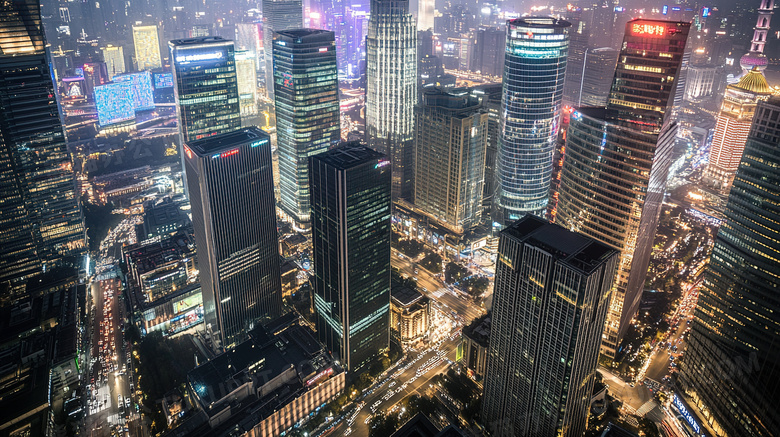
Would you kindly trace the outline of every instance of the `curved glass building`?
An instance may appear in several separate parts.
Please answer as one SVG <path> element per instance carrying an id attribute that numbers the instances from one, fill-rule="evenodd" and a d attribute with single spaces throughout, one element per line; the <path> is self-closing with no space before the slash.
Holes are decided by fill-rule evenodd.
<path id="1" fill-rule="evenodd" d="M 527 17 L 508 21 L 503 83 L 501 134 L 499 140 L 497 172 L 497 211 L 493 218 L 503 224 L 513 222 L 528 213 L 543 216 L 547 206 L 552 168 L 552 154 L 557 134 L 569 42 L 568 33 L 569 22 L 548 17 Z"/>

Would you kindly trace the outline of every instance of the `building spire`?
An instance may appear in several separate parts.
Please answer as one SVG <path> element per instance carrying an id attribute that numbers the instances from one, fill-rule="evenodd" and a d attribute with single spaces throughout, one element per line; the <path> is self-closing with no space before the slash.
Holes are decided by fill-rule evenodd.
<path id="1" fill-rule="evenodd" d="M 758 16 L 749 53 L 745 54 L 740 60 L 741 67 L 747 72 L 756 67 L 763 71 L 767 67 L 768 61 L 764 53 L 764 47 L 766 43 L 770 26 L 771 17 L 773 13 L 774 4 L 774 0 L 762 0 L 758 10 Z"/>

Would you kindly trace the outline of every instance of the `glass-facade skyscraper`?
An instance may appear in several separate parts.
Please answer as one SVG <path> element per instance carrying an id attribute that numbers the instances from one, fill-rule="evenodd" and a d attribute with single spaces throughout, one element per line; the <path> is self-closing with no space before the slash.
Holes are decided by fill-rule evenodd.
<path id="1" fill-rule="evenodd" d="M 238 85 L 237 79 L 234 46 L 233 42 L 219 37 L 200 37 L 196 38 L 173 40 L 169 42 L 170 54 L 173 67 L 175 97 L 179 124 L 180 139 L 182 144 L 208 136 L 235 130 L 241 127 Z"/>
<path id="2" fill-rule="evenodd" d="M 780 306 L 780 228 L 780 130 L 777 125 L 780 114 L 780 98 L 772 97 L 767 101 L 758 104 L 742 159 L 733 182 L 725 211 L 725 219 L 719 230 L 699 295 L 686 351 L 682 362 L 680 382 L 687 402 L 714 436 L 780 436 L 780 410 L 777 405 L 780 386 L 780 320 L 777 313 Z"/>
<path id="3" fill-rule="evenodd" d="M 669 118 L 690 23 L 636 19 L 627 24 L 623 46 L 606 108 L 582 108 L 573 112 L 567 132 L 565 157 L 562 168 L 555 222 L 568 229 L 594 238 L 620 251 L 621 257 L 613 301 L 607 319 L 603 351 L 608 357 L 614 357 L 620 342 L 638 308 L 643 289 L 663 199 L 677 127 Z M 647 89 L 642 93 L 637 93 L 636 89 Z"/>
<path id="4" fill-rule="evenodd" d="M 454 232 L 461 234 L 479 224 L 482 217 L 482 204 L 489 116 L 477 98 L 472 96 L 464 88 L 449 92 L 439 89 L 426 89 L 423 93 L 421 103 L 415 107 L 415 165 L 414 204 L 420 210 Z"/>
<path id="5" fill-rule="evenodd" d="M 281 201 L 281 208 L 301 226 L 306 227 L 310 221 L 308 157 L 326 151 L 340 142 L 340 116 L 336 46 L 333 32 L 314 29 L 296 29 L 276 32 L 273 43 L 275 103 Z"/>
<path id="6" fill-rule="evenodd" d="M 547 17 L 528 17 L 508 21 L 504 72 L 503 76 L 502 125 L 498 151 L 496 209 L 493 219 L 502 224 L 509 224 L 529 213 L 543 217 L 547 206 L 552 167 L 552 156 L 558 130 L 568 50 L 568 22 Z"/>
<path id="7" fill-rule="evenodd" d="M 393 199 L 401 197 L 407 198 L 411 197 L 414 152 L 412 147 L 414 132 L 414 115 L 413 108 L 417 101 L 417 32 L 414 18 L 409 12 L 409 0 L 372 0 L 371 5 L 366 46 L 367 78 L 366 103 L 366 133 L 369 147 L 388 156 L 392 164 L 393 192 Z"/>
<path id="8" fill-rule="evenodd" d="M 198 253 L 198 266 L 203 297 L 205 322 L 226 348 L 239 342 L 258 323 L 281 316 L 281 280 L 278 238 L 277 234 L 270 137 L 257 127 L 243 129 L 190 141 L 183 147 L 193 225 Z"/>
<path id="9" fill-rule="evenodd" d="M 376 354 L 389 347 L 390 308 L 391 170 L 390 162 L 383 155 L 353 141 L 310 158 L 313 254 L 314 270 L 314 301 L 318 337 L 349 371 L 354 371 L 369 362 Z"/>
<path id="10" fill-rule="evenodd" d="M 303 27 L 303 6 L 301 0 L 264 0 L 262 4 L 263 28 L 263 42 L 265 62 L 265 80 L 266 94 L 270 99 L 274 99 L 273 72 L 273 55 L 272 44 L 275 32 L 292 29 L 298 29 Z"/>
<path id="11" fill-rule="evenodd" d="M 21 0 L 9 0 L 0 5 L 0 211 L 0 300 L 24 296 L 27 279 L 56 266 L 73 265 L 75 270 L 86 250 L 83 220 L 77 196 L 71 160 L 69 156 L 57 106 L 50 68 L 46 53 L 39 3 Z"/>
<path id="12" fill-rule="evenodd" d="M 498 253 L 491 328 L 485 376 L 482 418 L 487 423 L 496 422 L 504 424 L 502 436 L 516 435 L 542 437 L 565 436 L 579 437 L 585 433 L 604 322 L 608 309 L 612 284 L 618 260 L 617 251 L 602 243 L 565 229 L 533 215 L 528 215 L 501 231 Z"/>

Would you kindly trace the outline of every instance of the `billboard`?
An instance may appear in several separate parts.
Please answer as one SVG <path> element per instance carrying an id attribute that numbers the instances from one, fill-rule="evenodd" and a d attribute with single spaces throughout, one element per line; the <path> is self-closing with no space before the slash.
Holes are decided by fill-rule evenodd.
<path id="1" fill-rule="evenodd" d="M 104 126 L 135 119 L 135 114 L 131 87 L 130 83 L 111 83 L 104 85 L 96 86 L 94 90 L 99 126 Z"/>
<path id="2" fill-rule="evenodd" d="M 174 87 L 173 86 L 173 73 L 154 73 L 154 89 L 170 88 Z"/>
<path id="3" fill-rule="evenodd" d="M 117 83 L 128 83 L 131 87 L 132 99 L 135 111 L 151 109 L 154 109 L 154 98 L 151 77 L 151 73 L 147 71 L 132 73 L 115 76 L 112 80 Z"/>

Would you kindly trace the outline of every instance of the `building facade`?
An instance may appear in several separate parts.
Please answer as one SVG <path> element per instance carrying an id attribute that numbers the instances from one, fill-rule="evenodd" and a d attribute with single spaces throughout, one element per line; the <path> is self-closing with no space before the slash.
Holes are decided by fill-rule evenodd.
<path id="1" fill-rule="evenodd" d="M 462 233 L 481 223 L 488 122 L 489 117 L 478 99 L 469 95 L 468 90 L 462 89 L 449 92 L 439 89 L 428 89 L 423 92 L 421 103 L 415 107 L 415 166 L 414 203 L 416 207 L 456 233 Z"/>
<path id="2" fill-rule="evenodd" d="M 310 203 L 308 164 L 309 157 L 328 150 L 340 142 L 340 116 L 336 46 L 334 32 L 312 29 L 297 29 L 276 32 L 273 43 L 275 103 L 279 168 L 280 206 L 300 227 L 308 227 L 310 222 Z"/>
<path id="3" fill-rule="evenodd" d="M 691 65 L 688 69 L 686 80 L 685 99 L 692 102 L 697 102 L 704 98 L 711 97 L 717 74 L 717 67 L 710 65 Z"/>
<path id="4" fill-rule="evenodd" d="M 590 49 L 586 52 L 584 68 L 580 93 L 580 106 L 598 106 L 602 107 L 606 106 L 614 76 L 619 52 L 611 47 L 604 47 L 602 48 Z"/>
<path id="5" fill-rule="evenodd" d="M 564 80 L 568 51 L 568 22 L 546 17 L 530 17 L 508 21 L 507 28 L 505 66 L 503 78 L 502 123 L 498 152 L 496 209 L 493 220 L 506 226 L 528 213 L 543 216 L 547 206 L 552 167 L 552 155 L 558 131 Z"/>
<path id="6" fill-rule="evenodd" d="M 366 100 L 366 133 L 369 147 L 388 156 L 392 164 L 393 194 L 394 199 L 401 197 L 407 198 L 411 197 L 413 166 L 414 106 L 417 100 L 417 34 L 415 20 L 409 12 L 409 0 L 372 0 L 366 47 L 366 75 L 367 79 Z"/>
<path id="7" fill-rule="evenodd" d="M 690 23 L 636 19 L 627 24 L 623 48 L 606 108 L 582 108 L 572 113 L 566 140 L 566 153 L 562 168 L 558 198 L 556 222 L 568 229 L 596 239 L 621 252 L 620 264 L 605 332 L 603 351 L 608 357 L 614 357 L 620 342 L 637 310 L 643 289 L 663 199 L 677 127 L 669 118 Z M 655 91 L 639 94 L 632 91 L 638 87 L 647 87 L 651 82 Z"/>
<path id="8" fill-rule="evenodd" d="M 70 157 L 58 110 L 40 15 L 40 7 L 36 2 L 9 1 L 0 6 L 0 105 L 0 194 L 0 266 L 0 300 L 13 299 L 24 295 L 27 279 L 57 266 L 72 266 L 76 275 L 81 258 L 86 252 L 85 231 Z"/>
<path id="9" fill-rule="evenodd" d="M 590 22 L 589 18 L 593 11 L 583 11 L 582 7 L 570 5 L 565 16 L 572 26 L 569 33 L 570 34 L 569 53 L 567 60 L 564 83 L 563 102 L 564 106 L 579 107 L 581 104 L 581 94 L 585 65 L 586 54 L 589 48 L 590 34 Z"/>
<path id="10" fill-rule="evenodd" d="M 360 368 L 389 346 L 390 302 L 390 208 L 390 163 L 382 154 L 355 143 L 348 143 L 324 153 L 310 157 L 310 163 L 314 280 L 314 306 L 317 314 L 316 323 L 319 338 L 350 372 Z"/>
<path id="11" fill-rule="evenodd" d="M 235 57 L 233 42 L 219 37 L 201 37 L 196 38 L 173 40 L 169 42 L 170 56 L 173 67 L 174 90 L 179 124 L 180 143 L 183 144 L 212 135 L 233 131 L 241 127 L 238 86 Z"/>
<path id="12" fill-rule="evenodd" d="M 426 338 L 430 327 L 430 300 L 417 291 L 406 287 L 397 287 L 393 284 L 391 292 L 390 321 L 391 333 L 403 344 L 413 344 Z"/>
<path id="13" fill-rule="evenodd" d="M 159 69 L 162 65 L 160 50 L 160 45 L 157 26 L 153 25 L 147 26 L 133 26 L 132 30 L 135 54 L 136 66 L 139 71 Z"/>
<path id="14" fill-rule="evenodd" d="M 487 366 L 487 360 L 492 320 L 492 316 L 490 313 L 475 320 L 469 325 L 463 328 L 461 337 L 462 363 L 468 370 L 467 371 L 474 379 L 479 380 L 484 378 Z"/>
<path id="15" fill-rule="evenodd" d="M 609 305 L 610 293 L 618 259 L 617 251 L 595 240 L 570 231 L 530 214 L 501 231 L 497 265 L 491 329 L 484 386 L 482 417 L 486 424 L 497 420 L 507 425 L 505 435 L 550 436 L 581 436 L 585 433 L 604 322 Z"/>
<path id="16" fill-rule="evenodd" d="M 258 111 L 257 102 L 257 82 L 256 59 L 254 52 L 246 50 L 235 51 L 235 59 L 237 83 L 239 98 L 240 115 L 243 117 L 257 115 Z"/>
<path id="17" fill-rule="evenodd" d="M 125 73 L 126 71 L 125 64 L 124 51 L 121 46 L 108 45 L 108 46 L 101 49 L 105 63 L 106 63 L 109 79 L 113 79 L 114 76 Z"/>
<path id="18" fill-rule="evenodd" d="M 740 165 L 733 183 L 725 211 L 725 220 L 719 230 L 701 289 L 681 370 L 681 381 L 688 403 L 714 436 L 780 436 L 780 412 L 776 406 L 780 389 L 780 322 L 776 312 L 780 302 L 776 291 L 780 285 L 778 274 L 780 270 L 780 230 L 776 224 L 780 219 L 780 173 L 776 170 L 780 164 L 780 132 L 776 123 L 780 113 L 780 97 L 771 97 L 769 102 L 759 102 Z"/>
<path id="19" fill-rule="evenodd" d="M 758 102 L 767 100 L 773 93 L 765 78 L 758 68 L 754 68 L 741 78 L 739 82 L 727 86 L 721 108 L 719 112 L 711 145 L 708 164 L 702 176 L 702 183 L 716 189 L 725 194 L 729 192 L 734 177 L 741 160 L 753 118 Z"/>
<path id="20" fill-rule="evenodd" d="M 278 32 L 283 30 L 298 29 L 303 27 L 303 6 L 301 0 L 268 0 L 262 2 L 263 30 L 263 44 L 265 60 L 265 82 L 266 94 L 270 99 L 274 100 L 274 85 L 273 87 L 274 75 L 273 44 L 274 32 Z"/>
<path id="21" fill-rule="evenodd" d="M 188 142 L 184 147 L 185 165 L 198 257 L 198 265 L 203 297 L 205 322 L 225 348 L 236 344 L 258 323 L 276 318 L 281 314 L 281 278 L 273 183 L 270 136 L 258 128 L 252 127 Z"/>

